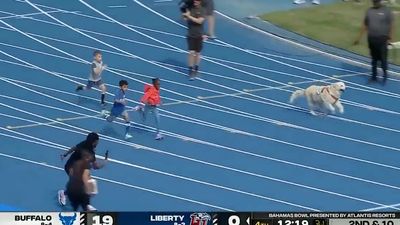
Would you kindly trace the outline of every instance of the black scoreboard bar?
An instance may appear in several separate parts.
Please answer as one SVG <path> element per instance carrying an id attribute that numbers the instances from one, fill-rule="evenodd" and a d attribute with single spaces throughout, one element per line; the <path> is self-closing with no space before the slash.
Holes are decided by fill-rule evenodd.
<path id="1" fill-rule="evenodd" d="M 382 212 L 358 212 L 354 213 L 350 212 L 310 212 L 292 213 L 280 212 L 276 213 L 272 212 L 90 212 L 86 213 L 66 212 L 0 212 L 0 225 L 400 225 L 400 213 Z"/>
<path id="2" fill-rule="evenodd" d="M 226 212 L 172 212 L 168 213 L 154 212 L 138 213 L 122 212 L 120 213 L 89 213 L 85 214 L 81 225 L 400 225 L 400 213 L 363 212 L 349 213 L 351 212 L 340 212 L 324 213 L 318 212 L 290 213 L 278 212 L 280 213 L 258 212 L 240 212 L 236 213 Z"/>

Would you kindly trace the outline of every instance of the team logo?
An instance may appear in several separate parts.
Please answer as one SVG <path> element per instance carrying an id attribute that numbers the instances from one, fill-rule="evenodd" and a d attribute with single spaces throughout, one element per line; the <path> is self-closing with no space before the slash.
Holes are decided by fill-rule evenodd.
<path id="1" fill-rule="evenodd" d="M 190 225 L 207 225 L 208 222 L 211 218 L 209 214 L 205 213 L 194 213 L 190 215 L 191 220 Z"/>
<path id="2" fill-rule="evenodd" d="M 59 212 L 59 218 L 63 225 L 73 225 L 74 222 L 76 218 L 77 214 L 75 212 L 73 216 L 62 216 L 61 212 L 60 214 Z"/>

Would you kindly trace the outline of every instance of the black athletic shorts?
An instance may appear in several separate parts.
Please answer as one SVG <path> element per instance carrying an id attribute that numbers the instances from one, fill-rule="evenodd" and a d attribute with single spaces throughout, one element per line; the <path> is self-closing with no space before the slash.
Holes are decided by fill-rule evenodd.
<path id="1" fill-rule="evenodd" d="M 187 37 L 188 49 L 190 51 L 201 52 L 203 47 L 203 38 L 201 37 Z"/>
<path id="2" fill-rule="evenodd" d="M 69 190 L 67 188 L 67 195 L 71 205 L 72 206 L 74 211 L 78 211 L 79 206 L 81 206 L 84 211 L 87 211 L 87 207 L 90 203 L 90 196 L 87 194 L 81 191 L 77 191 Z"/>

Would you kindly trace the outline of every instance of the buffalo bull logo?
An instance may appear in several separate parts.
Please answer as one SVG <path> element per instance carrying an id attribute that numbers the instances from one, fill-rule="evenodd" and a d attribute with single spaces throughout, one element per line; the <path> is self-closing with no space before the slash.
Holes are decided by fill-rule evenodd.
<path id="1" fill-rule="evenodd" d="M 59 214 L 59 218 L 63 225 L 73 225 L 73 224 L 76 219 L 77 214 L 75 212 L 73 216 L 63 216 L 60 212 Z"/>
<path id="2" fill-rule="evenodd" d="M 208 222 L 211 218 L 209 214 L 205 213 L 194 213 L 190 215 L 191 219 L 190 225 L 207 225 Z"/>

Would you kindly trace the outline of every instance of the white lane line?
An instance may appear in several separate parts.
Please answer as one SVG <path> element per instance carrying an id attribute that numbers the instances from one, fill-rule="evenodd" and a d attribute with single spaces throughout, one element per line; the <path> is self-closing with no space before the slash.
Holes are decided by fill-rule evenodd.
<path id="1" fill-rule="evenodd" d="M 100 114 L 95 114 L 97 115 L 90 115 L 80 116 L 68 118 L 56 118 L 57 121 L 42 123 L 37 123 L 24 125 L 14 126 L 6 126 L 7 129 L 14 129 L 29 128 L 41 126 L 51 125 L 52 124 L 56 124 L 60 122 L 66 121 L 70 121 L 84 119 L 96 117 L 100 116 Z"/>
<path id="2" fill-rule="evenodd" d="M 230 209 L 210 204 L 199 201 L 194 200 L 178 196 L 158 191 L 138 186 L 125 183 L 110 179 L 102 177 L 96 176 L 92 176 L 96 179 L 115 184 L 122 186 L 123 186 L 148 192 L 155 194 L 160 195 L 189 202 L 206 206 L 221 210 L 228 211 L 232 211 L 234 210 Z M 45 167 L 62 171 L 65 169 L 51 165 L 50 165 L 44 162 L 39 162 L 23 158 L 10 155 L 2 153 L 0 153 L 0 156 L 12 159 Z M 5 134 L 0 133 L 0 135 L 5 136 L 6 136 Z M 9 135 L 7 135 L 11 137 L 13 137 Z"/>

